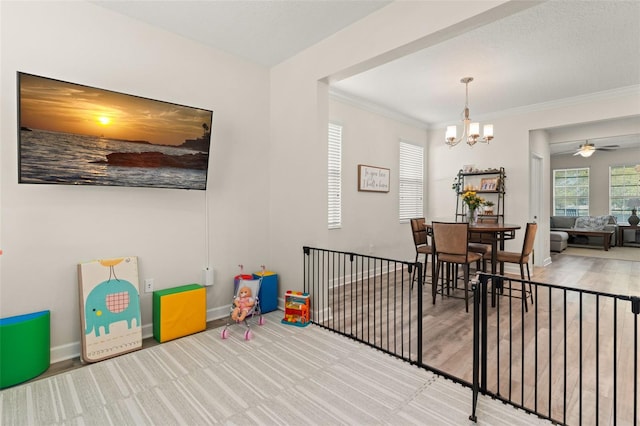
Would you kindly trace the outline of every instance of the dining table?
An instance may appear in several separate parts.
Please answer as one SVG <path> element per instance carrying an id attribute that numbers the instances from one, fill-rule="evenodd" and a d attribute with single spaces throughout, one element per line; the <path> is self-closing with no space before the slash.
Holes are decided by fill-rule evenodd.
<path id="1" fill-rule="evenodd" d="M 497 250 L 504 250 L 505 245 L 505 241 L 515 239 L 516 231 L 522 227 L 516 224 L 508 224 L 501 221 L 496 221 L 492 222 L 483 222 L 469 223 L 469 230 L 470 242 L 478 242 L 490 244 L 492 249 L 491 254 L 491 274 L 497 275 Z M 425 227 L 429 236 L 433 237 L 433 229 L 432 222 L 425 222 Z M 492 305 L 495 305 L 495 291 L 497 286 L 501 286 L 501 281 L 492 286 Z M 436 252 L 435 242 L 432 237 L 434 256 Z M 435 276 L 432 276 L 432 282 L 435 282 Z M 432 275 L 434 275 L 435 268 L 432 268 Z"/>

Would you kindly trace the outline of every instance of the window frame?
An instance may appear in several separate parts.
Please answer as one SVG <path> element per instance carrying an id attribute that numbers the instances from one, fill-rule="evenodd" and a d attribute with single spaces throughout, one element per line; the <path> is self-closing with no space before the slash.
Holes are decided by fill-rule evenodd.
<path id="1" fill-rule="evenodd" d="M 575 168 L 567 168 L 553 169 L 552 176 L 552 181 L 553 194 L 552 207 L 554 216 L 589 216 L 590 202 L 590 167 L 577 167 Z M 573 189 L 578 188 L 582 188 L 586 193 L 571 195 L 567 195 L 567 189 Z M 586 180 L 586 184 L 579 185 L 566 183 L 569 179 L 575 179 Z M 560 213 L 558 207 L 558 199 L 562 197 L 564 201 L 564 211 Z M 567 200 L 574 199 L 573 208 L 568 208 Z M 561 178 L 565 180 L 565 184 L 560 186 L 556 181 Z M 586 204 L 577 205 L 581 199 L 586 198 Z M 586 175 L 578 176 L 579 172 L 585 172 Z M 558 173 L 563 173 L 566 175 L 558 177 Z M 558 194 L 563 191 L 565 194 Z M 570 175 L 567 176 L 568 171 Z M 586 205 L 586 210 L 584 207 Z"/>
<path id="2" fill-rule="evenodd" d="M 609 165 L 609 214 L 615 217 L 619 223 L 623 223 L 627 221 L 632 209 L 635 208 L 640 208 L 640 165 L 630 164 L 624 164 L 620 165 Z M 622 173 L 613 173 L 618 170 Z M 625 194 L 618 195 L 621 191 Z"/>

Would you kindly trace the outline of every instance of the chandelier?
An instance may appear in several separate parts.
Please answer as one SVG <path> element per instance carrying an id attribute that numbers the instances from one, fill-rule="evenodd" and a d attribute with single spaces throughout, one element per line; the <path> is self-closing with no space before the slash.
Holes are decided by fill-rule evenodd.
<path id="1" fill-rule="evenodd" d="M 463 112 L 464 116 L 463 120 L 463 135 L 458 139 L 456 139 L 457 133 L 457 126 L 447 126 L 446 133 L 446 144 L 452 147 L 465 140 L 469 146 L 472 146 L 478 142 L 489 143 L 493 138 L 493 124 L 488 124 L 484 125 L 484 134 L 482 138 L 480 138 L 479 128 L 480 124 L 477 122 L 472 122 L 469 116 L 468 97 L 468 84 L 473 81 L 473 77 L 466 77 L 459 80 L 466 85 L 465 86 L 466 95 L 465 100 L 465 107 Z"/>

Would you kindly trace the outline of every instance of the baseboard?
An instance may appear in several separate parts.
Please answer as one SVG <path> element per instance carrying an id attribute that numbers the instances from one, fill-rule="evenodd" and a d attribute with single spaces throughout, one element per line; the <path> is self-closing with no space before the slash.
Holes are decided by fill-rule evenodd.
<path id="1" fill-rule="evenodd" d="M 79 358 L 81 353 L 81 341 L 71 343 L 52 347 L 50 351 L 50 363 L 55 363 L 71 359 Z M 230 304 L 225 306 L 209 309 L 206 314 L 206 321 L 209 322 L 223 318 L 224 318 L 230 315 Z M 153 338 L 153 323 L 148 324 L 143 324 L 142 329 L 142 339 Z M 284 305 L 283 300 L 279 299 L 279 308 Z"/>

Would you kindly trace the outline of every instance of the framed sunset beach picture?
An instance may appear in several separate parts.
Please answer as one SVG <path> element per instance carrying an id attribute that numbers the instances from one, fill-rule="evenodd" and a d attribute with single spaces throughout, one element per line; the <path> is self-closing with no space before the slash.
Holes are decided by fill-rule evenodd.
<path id="1" fill-rule="evenodd" d="M 168 188 L 206 190 L 211 138 L 213 111 L 186 106 L 18 72 L 18 150 L 19 155 L 18 182 L 22 184 L 54 184 Z"/>

